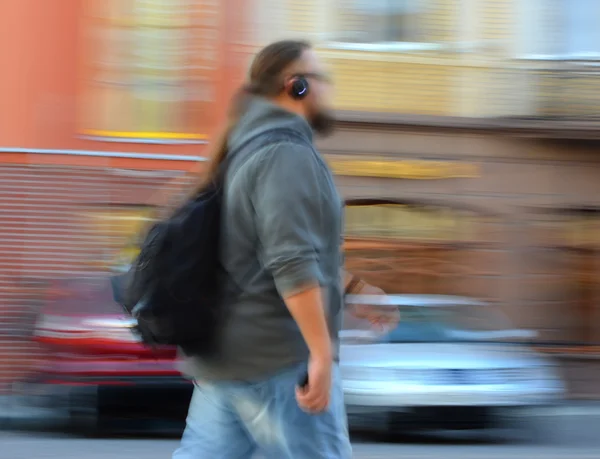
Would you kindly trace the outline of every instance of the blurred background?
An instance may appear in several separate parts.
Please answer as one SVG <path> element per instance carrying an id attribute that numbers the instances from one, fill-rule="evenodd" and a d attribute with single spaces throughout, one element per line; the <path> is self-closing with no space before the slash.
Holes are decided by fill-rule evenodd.
<path id="1" fill-rule="evenodd" d="M 334 136 L 318 143 L 334 171 L 347 205 L 346 242 L 347 268 L 392 294 L 451 295 L 482 300 L 525 332 L 517 341 L 557 367 L 568 400 L 592 401 L 600 397 L 600 117 L 600 27 L 600 1 L 584 0 L 0 0 L 0 395 L 5 400 L 23 392 L 24 384 L 46 374 L 45 384 L 70 385 L 74 377 L 131 374 L 133 362 L 139 362 L 138 375 L 148 376 L 139 359 L 144 352 L 126 330 L 96 320 L 118 317 L 105 283 L 109 273 L 124 269 L 135 254 L 138 230 L 167 195 L 192 182 L 205 165 L 205 148 L 222 119 L 232 92 L 240 85 L 252 56 L 263 44 L 286 37 L 312 40 L 333 75 L 339 128 Z M 152 374 L 177 379 L 172 356 L 167 350 L 162 357 L 152 356 Z"/>

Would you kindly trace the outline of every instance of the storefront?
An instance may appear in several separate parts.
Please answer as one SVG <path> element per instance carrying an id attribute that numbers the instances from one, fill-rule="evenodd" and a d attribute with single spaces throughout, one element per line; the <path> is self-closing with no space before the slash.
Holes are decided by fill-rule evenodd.
<path id="1" fill-rule="evenodd" d="M 597 397 L 597 379 L 600 375 L 600 306 L 598 299 L 600 212 L 600 162 L 597 139 L 563 140 L 591 135 L 547 124 L 546 128 L 533 127 L 526 122 L 497 122 L 457 126 L 400 121 L 394 122 L 366 117 L 341 124 L 338 134 L 320 144 L 337 174 L 338 184 L 347 202 L 347 267 L 360 273 L 389 292 L 434 293 L 465 295 L 487 300 L 505 312 L 516 325 L 537 332 L 534 344 L 540 351 L 553 355 L 561 365 L 574 397 Z"/>
<path id="2" fill-rule="evenodd" d="M 600 163 L 597 125 L 548 120 L 557 108 L 581 107 L 594 92 L 594 74 L 586 75 L 575 105 L 564 98 L 577 88 L 556 89 L 555 84 L 580 80 L 542 73 L 554 82 L 541 99 L 533 85 L 539 71 L 505 72 L 508 63 L 494 57 L 486 61 L 477 53 L 459 53 L 459 60 L 449 59 L 446 51 L 427 54 L 338 50 L 326 46 L 319 48 L 336 78 L 336 101 L 342 121 L 336 135 L 319 143 L 334 171 L 347 205 L 347 267 L 390 292 L 462 294 L 484 299 L 503 309 L 517 325 L 538 331 L 538 344 L 554 344 L 559 352 L 600 355 L 600 335 L 597 279 L 599 247 L 595 209 L 600 209 Z M 258 46 L 251 32 L 290 31 L 305 36 L 324 24 L 319 4 L 299 2 L 292 14 L 279 14 L 286 5 L 264 2 L 266 15 L 257 28 L 250 1 L 188 2 L 179 10 L 165 0 L 127 2 L 120 0 L 48 0 L 31 7 L 32 1 L 9 0 L 0 21 L 2 42 L 21 44 L 7 51 L 0 76 L 0 95 L 9 112 L 0 126 L 0 186 L 4 214 L 0 268 L 3 350 L 12 357 L 0 357 L 0 392 L 23 373 L 23 357 L 36 354 L 22 342 L 28 336 L 18 319 L 24 310 L 34 311 L 46 280 L 62 276 L 100 274 L 134 255 L 131 239 L 144 221 L 157 191 L 168 191 L 182 171 L 201 168 L 206 140 L 223 117 L 231 94 L 243 78 L 248 60 Z M 461 12 L 445 0 L 446 7 L 427 13 L 433 42 L 447 43 Z M 500 7 L 487 5 L 479 25 L 499 14 L 508 22 Z M 526 113 L 534 117 L 528 120 L 499 119 L 506 113 Z M 545 107 L 550 99 L 553 110 L 528 111 L 528 106 Z M 529 82 L 515 92 L 513 82 Z"/>
<path id="3" fill-rule="evenodd" d="M 595 157 L 594 142 L 574 144 L 489 126 L 466 128 L 410 126 L 406 123 L 344 122 L 338 134 L 320 144 L 338 178 L 339 186 L 347 202 L 347 268 L 363 273 L 372 282 L 391 292 L 459 294 L 485 299 L 500 306 L 518 326 L 538 331 L 538 343 L 578 346 L 582 352 L 590 352 L 594 344 L 600 344 L 600 327 L 596 326 L 599 310 L 595 277 L 599 266 L 596 229 L 600 220 L 590 209 L 600 208 L 600 180 L 593 179 L 600 173 L 600 159 Z M 539 210 L 552 208 L 552 223 L 544 223 Z M 549 226 L 554 228 L 554 246 L 543 233 Z M 556 241 L 560 230 L 562 242 Z"/>

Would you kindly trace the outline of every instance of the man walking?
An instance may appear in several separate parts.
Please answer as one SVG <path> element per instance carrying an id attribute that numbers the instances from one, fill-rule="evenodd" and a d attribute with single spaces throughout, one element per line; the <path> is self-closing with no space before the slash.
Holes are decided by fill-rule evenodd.
<path id="1" fill-rule="evenodd" d="M 348 459 L 352 457 L 338 365 L 338 337 L 343 311 L 343 280 L 364 293 L 381 293 L 378 289 L 357 282 L 341 271 L 342 257 L 341 253 L 343 205 L 328 167 L 313 145 L 313 133 L 328 134 L 332 128 L 330 83 L 319 59 L 308 43 L 300 41 L 282 41 L 267 46 L 254 58 L 247 84 L 234 100 L 227 129 L 215 143 L 209 177 L 214 175 L 223 161 L 228 160 L 223 205 L 221 262 L 227 273 L 226 291 L 238 291 L 223 306 L 225 314 L 213 357 L 184 357 L 185 370 L 196 382 L 185 431 L 180 446 L 173 455 L 173 459 L 249 459 L 259 450 L 264 457 L 275 459 Z M 306 385 L 300 388 L 299 382 L 306 373 L 308 377 Z"/>

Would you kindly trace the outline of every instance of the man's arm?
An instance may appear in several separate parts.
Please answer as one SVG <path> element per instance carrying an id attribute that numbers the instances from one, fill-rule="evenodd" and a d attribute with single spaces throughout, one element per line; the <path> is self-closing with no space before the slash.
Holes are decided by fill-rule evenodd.
<path id="1" fill-rule="evenodd" d="M 366 304 L 347 304 L 346 302 L 345 307 L 356 318 L 369 320 L 373 324 L 383 329 L 390 329 L 395 327 L 400 319 L 400 312 L 396 309 L 391 309 L 387 307 L 382 308 Z M 378 287 L 368 284 L 360 278 L 342 269 L 341 274 L 341 278 L 344 294 L 367 295 L 385 295 L 384 291 Z"/>
<path id="2" fill-rule="evenodd" d="M 346 292 L 350 284 L 354 277 L 351 273 L 347 272 L 345 269 L 341 268 L 340 273 L 340 280 L 342 287 L 342 291 Z"/>
<path id="3" fill-rule="evenodd" d="M 262 156 L 256 183 L 251 198 L 256 214 L 256 222 L 259 241 L 259 256 L 264 267 L 272 274 L 277 288 L 303 336 L 313 359 L 330 361 L 332 357 L 331 341 L 326 320 L 321 287 L 323 280 L 318 261 L 318 254 L 324 248 L 326 237 L 322 223 L 319 196 L 322 185 L 318 178 L 318 165 L 311 150 L 305 147 L 287 143 L 274 147 Z"/>
<path id="4" fill-rule="evenodd" d="M 369 284 L 359 277 L 349 272 L 342 268 L 341 271 L 341 275 L 342 291 L 346 294 L 357 294 L 366 293 L 370 294 L 377 293 L 383 293 L 380 289 L 376 287 Z"/>

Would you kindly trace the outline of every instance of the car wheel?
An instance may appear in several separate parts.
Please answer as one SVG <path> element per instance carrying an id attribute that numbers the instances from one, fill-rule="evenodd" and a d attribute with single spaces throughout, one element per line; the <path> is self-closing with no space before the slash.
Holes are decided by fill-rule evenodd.
<path id="1" fill-rule="evenodd" d="M 498 417 L 499 437 L 506 441 L 528 443 L 551 443 L 556 437 L 557 432 L 561 428 L 557 424 L 559 421 L 555 417 L 544 414 L 544 410 L 536 410 L 525 408 L 518 408 L 502 414 Z"/>
<path id="2" fill-rule="evenodd" d="M 68 407 L 70 430 L 77 434 L 91 437 L 98 436 L 102 433 L 103 427 L 100 414 L 98 399 L 98 389 L 95 385 L 88 387 L 82 387 L 70 393 Z"/>
<path id="3" fill-rule="evenodd" d="M 397 443 L 410 442 L 414 440 L 418 434 L 423 432 L 423 429 L 419 429 L 418 425 L 414 423 L 412 418 L 406 414 L 401 412 L 392 412 L 387 414 L 385 429 L 383 433 L 385 440 Z"/>
<path id="4" fill-rule="evenodd" d="M 559 433 L 563 430 L 560 424 L 561 420 L 542 412 L 534 415 L 528 414 L 530 415 L 523 416 L 518 424 L 524 441 L 538 443 L 551 444 L 559 438 Z"/>

